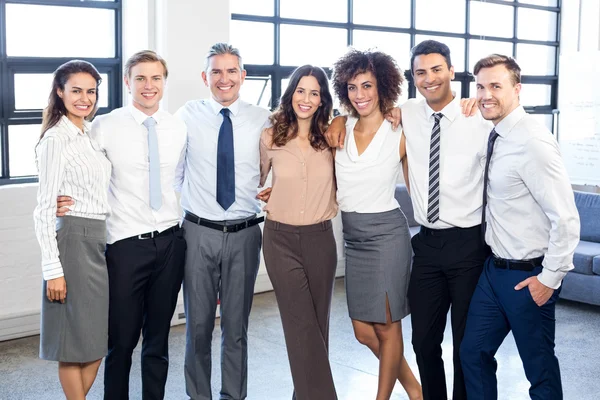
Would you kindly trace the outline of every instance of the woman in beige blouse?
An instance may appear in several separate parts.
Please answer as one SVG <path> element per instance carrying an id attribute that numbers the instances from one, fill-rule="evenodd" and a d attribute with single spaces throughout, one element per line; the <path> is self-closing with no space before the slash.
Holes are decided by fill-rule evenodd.
<path id="1" fill-rule="evenodd" d="M 263 252 L 268 273 L 274 288 L 282 321 L 295 392 L 296 400 L 337 399 L 328 357 L 329 316 L 337 259 L 336 248 L 331 221 L 337 212 L 332 152 L 323 137 L 332 113 L 332 100 L 326 75 L 322 68 L 306 65 L 296 69 L 291 76 L 289 85 L 282 97 L 280 106 L 271 117 L 272 126 L 262 132 L 260 144 L 261 172 L 261 187 L 272 169 L 272 188 L 266 209 L 267 219 L 265 223 Z M 267 194 L 258 196 L 265 199 Z"/>

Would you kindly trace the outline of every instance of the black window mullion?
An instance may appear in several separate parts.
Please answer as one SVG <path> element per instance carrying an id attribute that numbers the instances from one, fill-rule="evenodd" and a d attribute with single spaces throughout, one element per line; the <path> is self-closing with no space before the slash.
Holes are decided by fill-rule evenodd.
<path id="1" fill-rule="evenodd" d="M 348 5 L 347 7 L 348 11 L 347 20 L 348 24 L 347 31 L 347 44 L 348 46 L 353 45 L 353 36 L 354 30 L 353 25 L 353 0 L 348 0 Z"/>
<path id="2" fill-rule="evenodd" d="M 121 9 L 121 1 L 108 2 L 100 1 L 92 1 L 70 0 L 4 0 L 8 4 L 20 4 L 29 5 L 52 6 L 61 6 L 83 8 L 104 9 L 108 9 L 117 10 Z"/>
<path id="3" fill-rule="evenodd" d="M 8 78 L 6 60 L 6 17 L 5 2 L 4 0 L 0 0 L 0 150 L 1 154 L 0 173 L 0 180 L 9 176 L 8 149 L 8 130 L 6 114 L 6 106 L 9 96 L 7 88 L 8 84 Z"/>

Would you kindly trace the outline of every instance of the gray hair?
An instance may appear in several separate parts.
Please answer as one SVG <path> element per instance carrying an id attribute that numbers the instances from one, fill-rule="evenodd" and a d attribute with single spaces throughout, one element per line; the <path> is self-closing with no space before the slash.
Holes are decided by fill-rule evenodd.
<path id="1" fill-rule="evenodd" d="M 244 70 L 242 58 L 238 49 L 227 43 L 220 42 L 222 43 L 217 43 L 212 46 L 209 50 L 206 56 L 205 61 L 204 71 L 208 71 L 209 65 L 209 60 L 214 56 L 228 54 L 234 55 L 238 58 L 238 62 L 240 71 Z"/>

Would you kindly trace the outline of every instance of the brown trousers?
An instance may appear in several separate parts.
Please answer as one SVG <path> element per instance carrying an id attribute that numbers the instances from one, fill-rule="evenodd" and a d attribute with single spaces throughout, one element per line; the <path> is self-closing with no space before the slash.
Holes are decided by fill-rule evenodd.
<path id="1" fill-rule="evenodd" d="M 265 222 L 263 252 L 267 271 L 274 288 L 281 317 L 295 392 L 295 399 L 300 400 L 333 400 L 337 399 L 328 357 L 329 317 L 337 260 L 336 246 L 331 221 L 305 226 L 294 226 L 268 220 Z"/>

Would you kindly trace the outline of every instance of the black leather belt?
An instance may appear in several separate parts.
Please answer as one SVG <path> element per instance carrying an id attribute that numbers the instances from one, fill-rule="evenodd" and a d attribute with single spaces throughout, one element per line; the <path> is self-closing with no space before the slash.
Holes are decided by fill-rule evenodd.
<path id="1" fill-rule="evenodd" d="M 458 233 L 470 233 L 480 231 L 482 225 L 476 225 L 471 227 L 465 228 L 457 227 L 438 229 L 433 229 L 422 226 L 420 228 L 420 234 L 427 236 L 441 236 L 441 237 L 449 235 L 455 235 Z"/>
<path id="2" fill-rule="evenodd" d="M 177 232 L 180 228 L 179 224 L 165 230 L 161 232 L 156 231 L 144 233 L 139 235 L 134 236 L 123 239 L 121 240 L 141 240 L 154 238 L 168 235 Z"/>
<path id="3" fill-rule="evenodd" d="M 535 268 L 542 265 L 543 258 L 545 257 L 541 256 L 536 258 L 523 260 L 517 260 L 505 259 L 493 256 L 493 263 L 496 268 L 525 271 L 531 271 Z"/>
<path id="4" fill-rule="evenodd" d="M 221 231 L 224 233 L 233 233 L 238 232 L 249 227 L 256 225 L 264 221 L 264 217 L 257 217 L 255 216 L 244 221 L 239 223 L 231 224 L 226 221 L 213 221 L 201 218 L 192 213 L 186 211 L 184 217 L 186 220 L 198 225 L 204 226 L 213 229 Z"/>

